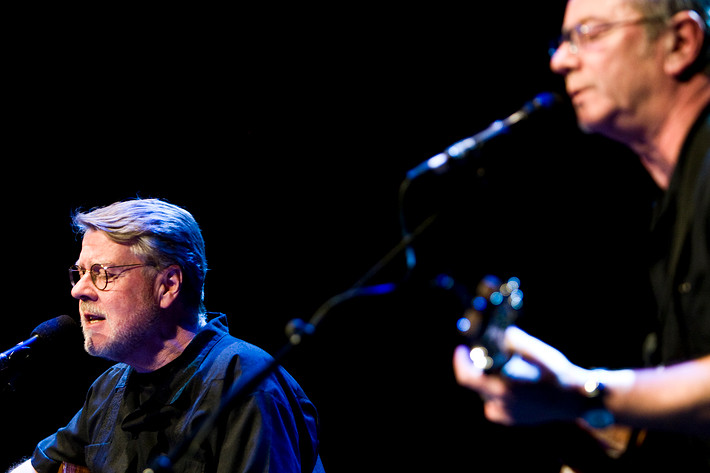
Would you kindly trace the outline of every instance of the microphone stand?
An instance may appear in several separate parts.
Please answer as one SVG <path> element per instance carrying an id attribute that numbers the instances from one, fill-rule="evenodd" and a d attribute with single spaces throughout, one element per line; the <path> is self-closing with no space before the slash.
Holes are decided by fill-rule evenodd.
<path id="1" fill-rule="evenodd" d="M 406 233 L 398 243 L 357 281 L 348 289 L 330 298 L 318 308 L 307 322 L 300 319 L 294 319 L 287 324 L 286 331 L 289 340 L 273 357 L 270 362 L 261 367 L 252 377 L 241 376 L 222 399 L 217 409 L 204 419 L 197 429 L 181 439 L 167 455 L 160 455 L 143 473 L 172 473 L 174 464 L 181 458 L 193 455 L 208 436 L 221 416 L 226 412 L 239 400 L 250 392 L 279 367 L 284 358 L 308 336 L 312 336 L 322 321 L 334 307 L 354 297 L 380 295 L 393 292 L 398 288 L 398 283 L 387 283 L 371 286 L 364 286 L 398 255 L 411 247 L 412 242 L 438 218 L 436 214 L 429 217 L 414 230 Z"/>

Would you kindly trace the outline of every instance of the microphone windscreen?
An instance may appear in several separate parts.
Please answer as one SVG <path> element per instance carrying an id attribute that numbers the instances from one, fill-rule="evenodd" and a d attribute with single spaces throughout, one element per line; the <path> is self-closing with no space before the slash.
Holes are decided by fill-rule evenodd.
<path id="1" fill-rule="evenodd" d="M 561 102 L 562 101 L 561 97 L 557 94 L 552 92 L 544 92 L 537 95 L 532 101 L 533 105 L 536 109 L 544 109 L 549 108 Z"/>
<path id="2" fill-rule="evenodd" d="M 31 333 L 32 336 L 38 336 L 40 340 L 49 341 L 69 335 L 72 331 L 76 329 L 78 325 L 74 319 L 67 315 L 60 315 L 60 316 L 44 322 L 37 326 Z"/>

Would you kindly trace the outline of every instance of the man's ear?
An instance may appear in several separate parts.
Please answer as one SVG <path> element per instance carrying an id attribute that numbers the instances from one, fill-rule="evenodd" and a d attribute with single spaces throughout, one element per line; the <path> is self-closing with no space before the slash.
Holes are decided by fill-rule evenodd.
<path id="1" fill-rule="evenodd" d="M 705 34 L 706 26 L 700 15 L 693 11 L 686 10 L 676 13 L 671 20 L 671 36 L 669 40 L 668 52 L 665 63 L 665 71 L 670 75 L 677 78 L 682 78 L 691 72 L 691 68 L 698 59 L 702 53 L 702 49 L 705 38 Z"/>
<path id="2" fill-rule="evenodd" d="M 172 265 L 160 271 L 161 273 L 158 278 L 158 288 L 157 286 L 160 307 L 165 309 L 171 306 L 177 299 L 180 292 L 183 280 L 183 275 L 182 268 L 178 265 Z"/>

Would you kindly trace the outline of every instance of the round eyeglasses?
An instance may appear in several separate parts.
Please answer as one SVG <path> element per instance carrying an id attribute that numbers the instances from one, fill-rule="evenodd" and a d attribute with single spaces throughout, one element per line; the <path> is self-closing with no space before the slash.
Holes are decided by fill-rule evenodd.
<path id="1" fill-rule="evenodd" d="M 106 290 L 110 281 L 114 280 L 120 276 L 123 272 L 140 267 L 152 265 L 139 263 L 134 264 L 111 266 L 106 266 L 98 263 L 93 265 L 88 269 L 75 265 L 69 268 L 69 278 L 73 288 L 85 275 L 88 272 L 95 287 L 99 290 Z"/>

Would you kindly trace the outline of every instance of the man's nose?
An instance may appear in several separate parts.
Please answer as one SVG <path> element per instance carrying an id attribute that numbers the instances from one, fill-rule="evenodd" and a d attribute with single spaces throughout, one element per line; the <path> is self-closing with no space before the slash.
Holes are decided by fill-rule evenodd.
<path id="1" fill-rule="evenodd" d="M 95 286 L 92 281 L 90 273 L 87 271 L 81 279 L 72 287 L 71 294 L 75 299 L 80 300 L 96 300 L 97 296 L 97 290 Z"/>
<path id="2" fill-rule="evenodd" d="M 568 74 L 568 73 L 579 65 L 579 59 L 577 54 L 573 54 L 572 47 L 568 41 L 559 45 L 552 55 L 550 61 L 550 69 L 555 73 L 563 76 Z"/>

